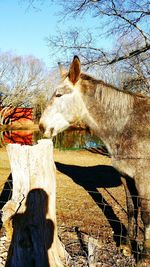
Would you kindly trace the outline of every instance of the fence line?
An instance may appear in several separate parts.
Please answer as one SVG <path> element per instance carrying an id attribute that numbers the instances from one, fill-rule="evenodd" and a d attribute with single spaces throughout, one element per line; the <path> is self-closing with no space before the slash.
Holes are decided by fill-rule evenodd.
<path id="1" fill-rule="evenodd" d="M 88 266 L 88 255 L 87 251 L 90 238 L 93 238 L 94 248 L 94 252 L 97 264 L 110 262 L 111 266 L 135 266 L 135 261 L 133 256 L 134 254 L 138 258 L 142 250 L 143 234 L 143 227 L 139 213 L 137 229 L 138 235 L 135 241 L 134 248 L 131 256 L 126 247 L 117 248 L 115 241 L 117 240 L 118 244 L 126 241 L 125 228 L 127 229 L 127 213 L 125 208 L 121 206 L 117 199 L 116 199 L 110 194 L 109 190 L 104 189 L 115 203 L 114 213 L 119 210 L 120 214 L 114 219 L 108 217 L 109 209 L 114 208 L 107 203 L 104 196 L 101 197 L 101 201 L 94 202 L 91 196 L 91 194 L 99 195 L 99 191 L 90 190 L 84 193 L 76 191 L 76 199 L 80 199 L 77 203 L 68 193 L 73 191 L 68 186 L 64 185 L 57 188 L 57 210 L 58 232 L 61 239 L 64 244 L 66 249 L 72 258 L 72 266 Z M 4 187 L 0 199 L 0 208 L 11 198 L 12 190 L 12 183 L 10 177 Z M 61 190 L 67 192 L 67 195 L 62 195 Z M 85 193 L 90 195 L 85 199 Z M 139 197 L 135 196 L 131 196 L 137 198 L 138 202 Z M 119 219 L 120 215 L 122 219 Z"/>

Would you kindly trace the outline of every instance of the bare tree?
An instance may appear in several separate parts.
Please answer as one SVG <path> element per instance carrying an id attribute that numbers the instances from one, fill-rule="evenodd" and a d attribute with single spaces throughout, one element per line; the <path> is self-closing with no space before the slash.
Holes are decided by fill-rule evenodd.
<path id="1" fill-rule="evenodd" d="M 144 53 L 129 59 L 124 62 L 122 69 L 120 72 L 120 78 L 121 88 L 124 90 L 128 90 L 130 91 L 142 93 L 150 95 L 150 74 L 149 70 L 150 64 L 150 59 L 149 55 L 146 54 L 148 53 Z"/>
<path id="2" fill-rule="evenodd" d="M 59 32 L 56 36 L 51 36 L 48 40 L 50 47 L 57 49 L 61 49 L 66 52 L 69 49 L 72 53 L 77 52 L 85 59 L 85 65 L 94 64 L 102 65 L 105 64 L 112 64 L 147 52 L 150 48 L 150 37 L 149 33 L 148 20 L 150 13 L 150 2 L 147 0 L 124 0 L 86 0 L 70 1 L 64 0 L 59 2 L 62 6 L 62 10 L 61 17 L 65 18 L 70 16 L 77 17 L 85 16 L 89 14 L 95 19 L 96 17 L 96 24 L 98 20 L 100 25 L 96 25 L 98 33 L 96 38 L 92 32 L 87 32 L 86 28 L 84 33 L 79 29 L 70 30 L 66 33 Z M 97 46 L 98 38 L 100 41 L 102 36 L 112 36 L 116 39 L 114 52 L 113 50 L 110 54 L 110 50 L 109 53 L 100 47 Z M 128 52 L 122 50 L 122 40 L 128 40 Z"/>
<path id="3" fill-rule="evenodd" d="M 96 70 L 101 66 L 101 74 L 105 69 L 105 73 L 111 73 L 111 80 L 116 80 L 115 84 L 124 87 L 125 77 L 129 80 L 137 80 L 146 81 L 147 91 L 149 91 L 149 74 L 150 42 L 149 25 L 148 21 L 150 13 L 150 4 L 149 0 L 77 0 L 70 0 L 72 1 L 64 0 L 60 1 L 54 0 L 49 0 L 49 2 L 61 6 L 61 11 L 58 15 L 58 17 L 60 24 L 67 20 L 68 30 L 63 32 L 62 28 L 58 29 L 56 35 L 50 35 L 47 39 L 51 55 L 67 64 L 73 54 L 78 54 L 82 59 L 83 66 L 87 69 L 91 67 Z M 114 43 L 111 50 L 104 47 L 103 42 L 104 38 L 113 39 Z M 40 5 L 44 4 L 45 0 L 38 1 L 36 0 L 24 0 L 31 6 L 35 8 L 40 1 Z M 86 21 L 90 16 L 95 24 L 92 29 L 88 29 Z M 74 27 L 74 22 L 72 18 L 83 22 L 84 29 L 82 29 L 82 23 L 80 23 L 80 28 Z M 112 79 L 112 73 L 116 75 Z M 71 19 L 71 23 L 69 24 L 69 19 Z"/>
<path id="4" fill-rule="evenodd" d="M 0 109 L 1 117 L 1 125 L 5 118 L 8 112 L 10 112 L 10 108 L 23 107 L 27 107 L 31 106 L 34 108 L 35 99 L 39 96 L 39 92 L 42 92 L 46 94 L 46 90 L 50 89 L 50 77 L 48 72 L 44 64 L 39 60 L 31 56 L 25 57 L 18 56 L 7 53 L 2 53 L 0 56 L 0 101 L 1 111 Z"/>
<path id="5" fill-rule="evenodd" d="M 56 82 L 55 80 L 57 79 L 55 73 L 56 72 L 52 73 L 50 74 L 52 75 L 47 75 L 47 77 L 45 77 L 43 84 L 38 88 L 37 88 L 35 93 L 35 97 L 33 97 L 31 103 L 32 101 L 33 111 L 34 120 L 38 122 L 41 116 L 41 115 L 45 108 L 47 104 L 53 93 L 53 91 L 55 87 L 52 85 Z"/>
<path id="6" fill-rule="evenodd" d="M 150 4 L 149 0 L 77 0 L 70 0 L 72 1 L 64 0 L 60 1 L 54 0 L 49 0 L 49 2 L 61 6 L 61 12 L 58 14 L 59 20 L 67 19 L 71 17 L 78 19 L 83 18 L 90 15 L 93 19 L 96 19 L 95 26 L 97 33 L 95 37 L 95 31 L 89 32 L 86 27 L 85 31 L 81 32 L 81 26 L 75 29 L 73 24 L 73 31 L 68 25 L 68 32 L 63 32 L 59 30 L 56 36 L 50 36 L 48 39 L 50 49 L 56 56 L 56 51 L 58 52 L 62 51 L 66 53 L 70 50 L 72 53 L 77 52 L 85 59 L 84 65 L 95 64 L 101 65 L 106 64 L 113 64 L 120 61 L 125 60 L 146 52 L 150 50 L 150 40 L 148 19 L 150 14 Z M 115 37 L 115 50 L 109 53 L 96 43 L 100 43 L 101 37 Z M 36 7 L 40 2 L 40 6 L 46 2 L 45 0 L 23 0 L 28 3 L 28 7 Z M 122 52 L 120 41 L 123 39 L 128 40 L 128 44 L 130 48 L 126 54 L 123 50 Z M 85 21 L 84 28 L 86 23 Z"/>

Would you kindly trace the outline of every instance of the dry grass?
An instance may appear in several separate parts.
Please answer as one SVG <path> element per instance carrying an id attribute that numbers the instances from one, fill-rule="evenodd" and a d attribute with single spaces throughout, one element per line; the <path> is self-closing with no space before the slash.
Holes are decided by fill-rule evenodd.
<path id="1" fill-rule="evenodd" d="M 7 148 L 4 147 L 0 148 L 0 192 L 2 191 L 4 184 L 9 176 L 10 172 L 10 168 L 8 156 L 6 150 L 6 149 Z"/>

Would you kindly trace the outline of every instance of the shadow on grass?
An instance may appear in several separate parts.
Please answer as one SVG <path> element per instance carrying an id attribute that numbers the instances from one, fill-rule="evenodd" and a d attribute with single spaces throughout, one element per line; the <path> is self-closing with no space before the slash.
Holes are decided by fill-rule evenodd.
<path id="1" fill-rule="evenodd" d="M 63 164 L 58 162 L 55 162 L 57 170 L 65 174 L 69 177 L 77 184 L 81 186 L 85 189 L 95 202 L 96 204 L 103 212 L 110 224 L 114 233 L 114 239 L 116 243 L 117 247 L 118 246 L 120 245 L 120 241 L 125 242 L 127 234 L 127 230 L 124 224 L 122 223 L 114 212 L 113 207 L 109 205 L 107 201 L 104 197 L 98 190 L 98 188 L 103 188 L 107 190 L 107 188 L 117 187 L 121 185 L 122 184 L 121 180 L 120 175 L 112 166 L 102 165 L 92 166 L 88 167 L 84 167 L 72 165 Z M 136 193 L 131 191 L 135 186 L 132 186 L 132 182 L 133 183 L 131 180 L 131 185 L 130 189 L 132 194 Z M 117 199 L 114 198 L 116 197 L 111 196 L 115 200 L 117 204 L 119 204 Z M 125 209 L 124 212 L 126 212 Z"/>
<path id="2" fill-rule="evenodd" d="M 48 194 L 42 189 L 38 188 L 30 191 L 27 196 L 26 201 L 26 209 L 24 213 L 19 213 L 15 214 L 12 218 L 13 230 L 13 234 L 11 242 L 9 249 L 6 263 L 5 267 L 26 267 L 28 266 L 33 267 L 37 266 L 38 267 L 49 267 L 48 250 L 52 245 L 54 236 L 54 224 L 51 220 L 46 218 L 46 215 L 49 209 L 48 204 Z"/>

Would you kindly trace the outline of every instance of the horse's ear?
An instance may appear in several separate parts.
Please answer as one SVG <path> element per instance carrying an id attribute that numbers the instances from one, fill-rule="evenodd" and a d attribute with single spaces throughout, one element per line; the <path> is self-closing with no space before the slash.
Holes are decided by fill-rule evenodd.
<path id="1" fill-rule="evenodd" d="M 60 62 L 58 62 L 59 72 L 60 70 L 60 75 L 62 78 L 65 73 L 66 75 L 66 71 Z"/>
<path id="2" fill-rule="evenodd" d="M 74 84 L 79 80 L 80 76 L 81 68 L 81 64 L 79 59 L 78 56 L 74 56 L 73 60 L 70 66 L 69 73 L 69 75 L 68 75 L 71 82 Z"/>

